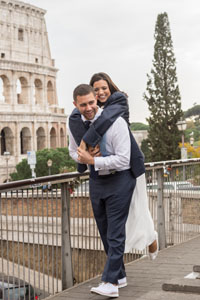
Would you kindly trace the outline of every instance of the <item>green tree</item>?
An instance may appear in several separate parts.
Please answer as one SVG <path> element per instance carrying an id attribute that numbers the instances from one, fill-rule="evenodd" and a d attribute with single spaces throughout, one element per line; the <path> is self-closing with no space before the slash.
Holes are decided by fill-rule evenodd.
<path id="1" fill-rule="evenodd" d="M 142 139 L 141 145 L 141 149 L 144 155 L 145 159 L 145 163 L 150 162 L 151 160 L 151 154 L 149 145 L 150 145 L 149 141 L 148 139 L 144 139 L 143 141 Z"/>
<path id="2" fill-rule="evenodd" d="M 181 107 L 181 99 L 179 89 L 177 82 L 176 67 L 176 62 L 173 50 L 173 45 L 170 31 L 170 27 L 167 13 L 158 14 L 155 30 L 154 39 L 155 37 L 153 66 L 149 76 L 147 73 L 147 88 L 144 97 L 148 104 L 150 113 L 150 116 L 147 120 L 149 124 L 148 134 L 150 157 L 152 161 L 156 161 L 176 159 L 180 158 L 180 151 L 178 144 L 181 140 L 181 134 L 178 130 L 176 123 L 180 120 L 183 115 Z"/>
<path id="3" fill-rule="evenodd" d="M 132 122 L 130 125 L 130 129 L 133 131 L 140 130 L 147 130 L 149 126 L 140 122 Z"/>
<path id="4" fill-rule="evenodd" d="M 63 170 L 66 172 L 76 171 L 76 164 L 69 155 L 69 153 L 68 148 L 58 148 L 56 149 L 46 149 L 40 150 L 36 152 L 36 157 L 37 161 L 35 170 L 36 174 L 37 177 L 46 176 L 49 174 L 49 170 L 47 164 L 47 162 L 50 158 L 52 161 L 51 174 L 57 174 L 63 172 Z M 30 167 L 27 162 L 27 159 L 23 159 L 16 167 L 16 172 L 10 174 L 11 179 L 14 180 L 20 180 L 30 178 L 32 176 Z"/>
<path id="5" fill-rule="evenodd" d="M 194 105 L 193 107 L 184 112 L 184 117 L 187 118 L 193 116 L 198 116 L 198 120 L 200 116 L 200 105 Z"/>
<path id="6" fill-rule="evenodd" d="M 190 138 L 193 137 L 195 142 L 198 142 L 200 139 L 200 125 L 196 125 L 193 121 L 191 122 L 187 122 L 187 128 L 184 133 L 185 138 L 185 142 L 191 143 L 190 142 Z"/>
<path id="7" fill-rule="evenodd" d="M 32 173 L 29 165 L 28 164 L 27 159 L 23 159 L 21 162 L 16 165 L 16 172 L 10 174 L 10 176 L 13 181 L 27 179 L 32 177 Z"/>
<path id="8" fill-rule="evenodd" d="M 184 134 L 185 134 L 185 140 L 186 142 L 190 142 L 191 133 L 193 132 L 193 136 L 195 143 L 199 143 L 198 142 L 200 139 L 200 105 L 198 105 L 195 103 L 192 108 L 190 108 L 186 111 L 184 113 L 184 117 L 186 118 L 190 118 L 192 119 L 189 121 L 187 121 L 187 128 Z M 192 116 L 194 118 L 191 118 Z"/>

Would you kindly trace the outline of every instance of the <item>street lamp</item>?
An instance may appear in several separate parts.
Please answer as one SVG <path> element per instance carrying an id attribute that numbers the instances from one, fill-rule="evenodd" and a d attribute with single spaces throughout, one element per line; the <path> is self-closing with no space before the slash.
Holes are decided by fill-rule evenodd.
<path id="1" fill-rule="evenodd" d="M 49 159 L 48 158 L 47 165 L 49 169 L 49 175 L 51 175 L 51 171 L 52 161 L 53 160 Z"/>
<path id="2" fill-rule="evenodd" d="M 185 120 L 182 120 L 177 122 L 178 130 L 181 131 L 182 131 L 182 142 L 181 155 L 181 159 L 187 159 L 187 150 L 184 146 L 184 130 L 186 130 L 187 126 L 187 124 Z"/>
<path id="3" fill-rule="evenodd" d="M 193 130 L 190 134 L 190 145 L 193 146 L 194 142 L 194 136 L 193 138 L 194 133 Z"/>
<path id="4" fill-rule="evenodd" d="M 6 160 L 6 182 L 8 182 L 8 161 L 10 158 L 10 152 L 6 151 L 4 152 L 4 156 Z"/>

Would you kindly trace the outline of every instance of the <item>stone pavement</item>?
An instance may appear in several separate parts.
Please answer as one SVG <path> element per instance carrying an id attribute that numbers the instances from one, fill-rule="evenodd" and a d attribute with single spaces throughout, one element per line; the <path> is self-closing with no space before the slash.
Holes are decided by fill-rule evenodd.
<path id="1" fill-rule="evenodd" d="M 200 235 L 184 243 L 162 250 L 155 261 L 151 261 L 146 257 L 128 264 L 126 266 L 128 282 L 128 286 L 124 288 L 120 289 L 120 300 L 163 300 L 161 299 L 170 300 L 200 300 L 200 296 L 197 292 L 200 288 L 200 279 L 184 279 L 184 277 L 193 271 L 193 265 L 200 265 Z M 53 300 L 71 300 L 92 299 L 97 300 L 112 299 L 102 296 L 89 293 L 91 287 L 96 285 L 101 281 L 99 276 L 93 279 L 75 286 L 69 289 L 50 297 Z M 163 284 L 166 284 L 168 291 L 163 291 L 162 288 Z M 170 286 L 172 286 L 172 290 L 177 292 L 171 292 Z M 195 285 L 195 290 L 191 289 Z M 187 286 L 184 291 L 183 286 Z M 182 289 L 182 293 L 177 291 Z M 190 291 L 188 294 L 185 290 Z"/>

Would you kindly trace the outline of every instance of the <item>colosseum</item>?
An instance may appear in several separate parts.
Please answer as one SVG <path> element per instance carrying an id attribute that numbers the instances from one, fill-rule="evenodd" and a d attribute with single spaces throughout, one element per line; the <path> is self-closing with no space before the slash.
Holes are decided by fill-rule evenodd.
<path id="1" fill-rule="evenodd" d="M 23 158 L 27 158 L 27 152 L 32 150 L 36 151 L 45 148 L 65 147 L 67 143 L 66 136 L 66 116 L 63 108 L 59 108 L 56 89 L 56 76 L 58 69 L 55 68 L 54 61 L 51 56 L 46 25 L 44 16 L 47 11 L 24 2 L 12 0 L 0 0 L 0 105 L 0 182 L 5 182 L 7 178 L 7 173 L 14 171 L 16 164 L 20 162 Z"/>

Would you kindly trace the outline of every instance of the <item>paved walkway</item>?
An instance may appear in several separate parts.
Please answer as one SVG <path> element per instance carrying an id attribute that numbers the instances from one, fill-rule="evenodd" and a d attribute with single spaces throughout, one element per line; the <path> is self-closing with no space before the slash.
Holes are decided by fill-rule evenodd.
<path id="1" fill-rule="evenodd" d="M 193 265 L 200 265 L 200 236 L 197 237 L 189 241 L 166 249 L 159 252 L 158 258 L 152 262 L 146 257 L 134 262 L 127 264 L 126 267 L 128 282 L 128 286 L 124 288 L 120 289 L 120 300 L 133 300 L 137 299 L 142 300 L 163 300 L 161 299 L 170 300 L 200 300 L 200 293 L 198 294 L 186 289 L 191 293 L 180 292 L 162 291 L 162 284 L 170 282 L 175 283 L 171 286 L 179 286 L 175 284 L 181 281 L 182 288 L 187 280 L 197 287 L 196 288 L 200 289 L 200 279 L 184 279 L 184 277 L 193 271 Z M 112 299 L 90 293 L 90 288 L 98 284 L 100 280 L 100 276 L 84 283 L 77 285 L 54 296 L 50 297 L 53 300 L 65 300 L 63 299 L 71 300 L 92 299 L 97 300 Z"/>

